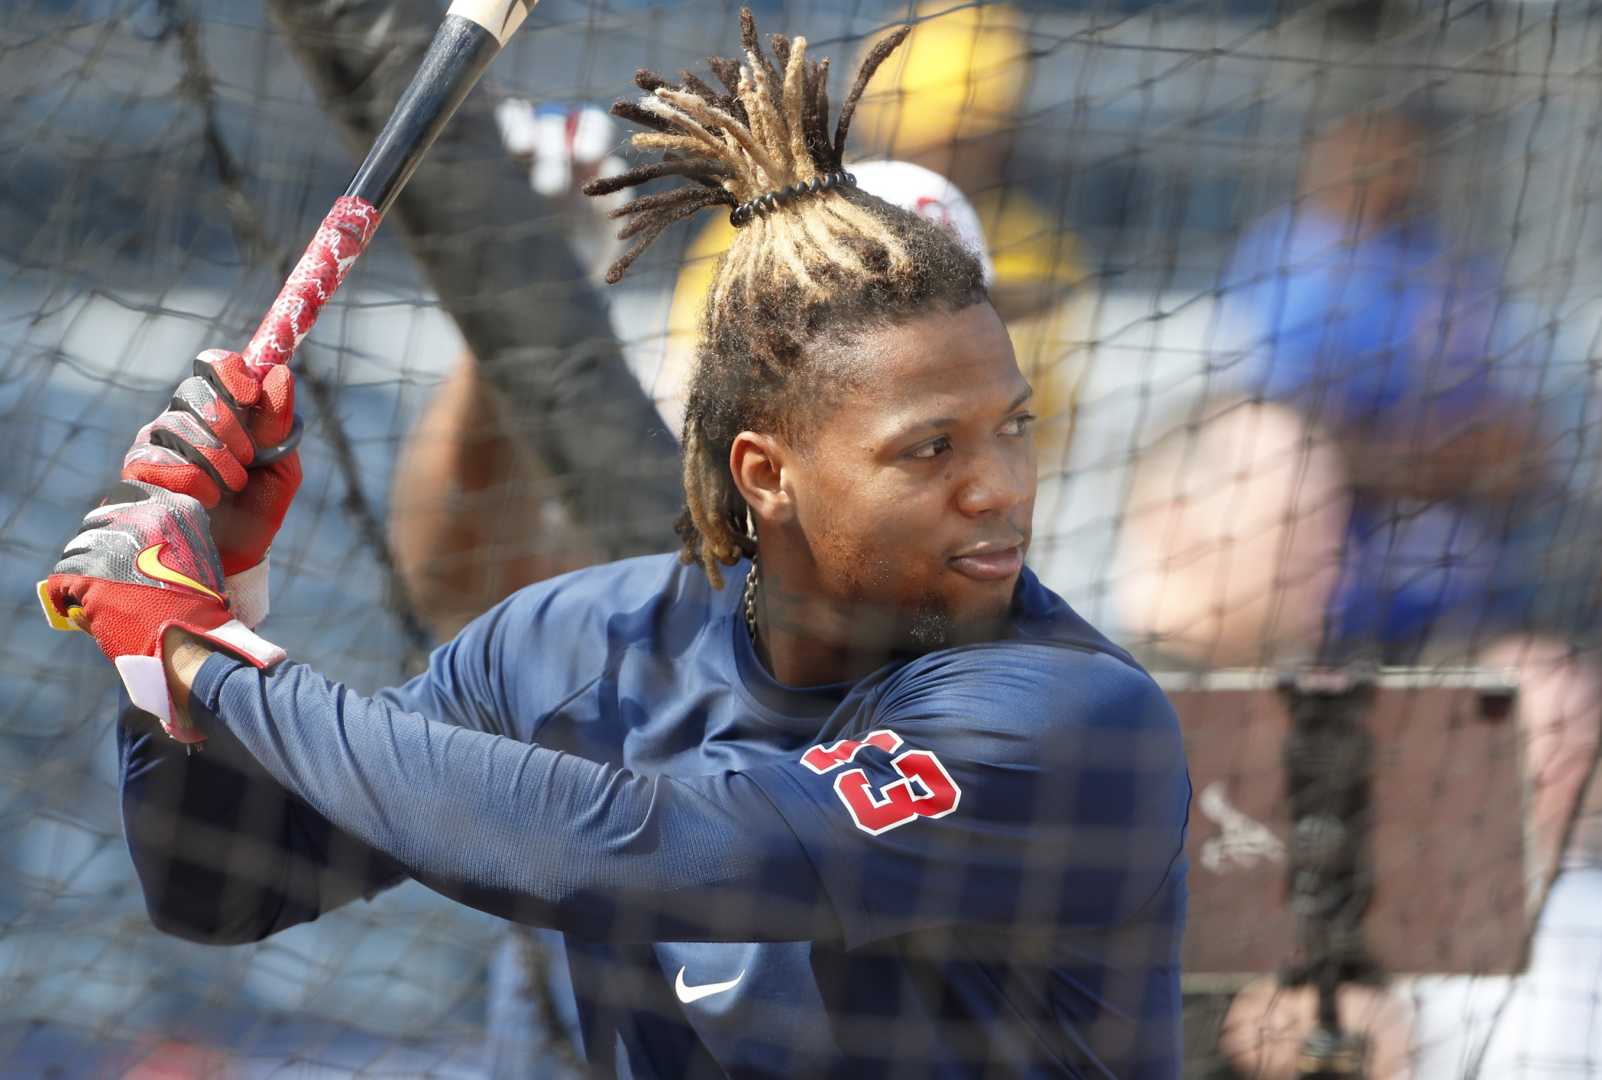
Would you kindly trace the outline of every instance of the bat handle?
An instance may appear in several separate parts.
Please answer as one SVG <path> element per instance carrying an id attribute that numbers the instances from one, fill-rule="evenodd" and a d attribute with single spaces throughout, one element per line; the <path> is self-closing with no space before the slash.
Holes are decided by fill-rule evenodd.
<path id="1" fill-rule="evenodd" d="M 359 196 L 345 195 L 335 201 L 242 354 L 248 364 L 259 377 L 272 365 L 288 363 L 296 348 L 313 326 L 324 304 L 339 287 L 376 232 L 381 216 L 375 206 Z"/>

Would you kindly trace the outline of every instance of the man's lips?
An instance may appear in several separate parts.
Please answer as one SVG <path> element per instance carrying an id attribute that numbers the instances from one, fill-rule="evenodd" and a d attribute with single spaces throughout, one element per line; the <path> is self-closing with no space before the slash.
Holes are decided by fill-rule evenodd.
<path id="1" fill-rule="evenodd" d="M 1007 547 L 984 547 L 966 554 L 955 556 L 948 560 L 949 565 L 959 573 L 976 581 L 990 582 L 1010 579 L 1019 573 L 1023 564 L 1023 544 L 1015 544 Z"/>

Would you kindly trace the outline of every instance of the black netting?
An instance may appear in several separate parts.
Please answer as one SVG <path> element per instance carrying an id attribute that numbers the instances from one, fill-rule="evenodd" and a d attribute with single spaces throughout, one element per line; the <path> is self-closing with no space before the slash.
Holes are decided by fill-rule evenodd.
<path id="1" fill-rule="evenodd" d="M 991 295 L 1036 392 L 1040 486 L 1029 562 L 1045 583 L 1158 676 L 1179 709 L 1194 786 L 1185 995 L 1185 1075 L 1285 1075 L 1323 997 L 1324 1021 L 1373 1032 L 1368 1076 L 1602 1076 L 1602 838 L 1587 813 L 1602 699 L 1602 661 L 1592 649 L 1601 563 L 1593 366 L 1602 330 L 1596 191 L 1602 118 L 1602 16 L 1588 3 L 940 2 L 770 0 L 753 5 L 763 30 L 799 34 L 829 57 L 836 105 L 865 46 L 908 18 L 916 30 L 864 99 L 847 164 L 889 157 L 941 172 L 966 194 L 991 262 Z M 200 348 L 241 345 L 408 78 L 441 12 L 432 0 L 332 4 L 275 0 L 11 0 L 0 15 L 0 560 L 7 591 L 0 628 L 0 1057 L 19 1075 L 191 1074 L 566 1075 L 577 1071 L 555 944 L 410 883 L 249 945 L 199 946 L 153 928 L 124 843 L 118 789 L 115 674 L 87 641 L 47 630 L 32 590 Z M 363 693 L 410 678 L 435 643 L 517 586 L 597 560 L 676 548 L 677 432 L 698 304 L 728 229 L 699 223 L 669 231 L 616 288 L 598 281 L 621 247 L 578 185 L 634 160 L 606 107 L 644 66 L 669 75 L 738 48 L 738 19 L 728 3 L 544 0 L 468 102 L 298 355 L 306 482 L 273 552 L 271 639 Z M 897 1044 L 912 1076 L 984 1051 L 984 1036 L 960 1030 L 945 1050 Z M 648 1012 L 666 1000 L 664 987 L 617 980 L 611 1005 Z M 870 192 L 913 202 L 907 188 L 862 173 Z M 592 979 L 594 954 L 566 958 Z"/>

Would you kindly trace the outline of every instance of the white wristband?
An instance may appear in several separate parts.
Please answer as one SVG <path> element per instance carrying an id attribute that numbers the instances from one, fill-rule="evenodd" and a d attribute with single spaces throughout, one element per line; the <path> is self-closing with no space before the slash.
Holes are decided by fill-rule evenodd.
<path id="1" fill-rule="evenodd" d="M 260 625 L 269 612 L 269 556 L 264 555 L 263 559 L 254 566 L 224 579 L 225 590 L 229 598 L 231 612 L 239 622 L 252 629 Z"/>
<path id="2" fill-rule="evenodd" d="M 178 729 L 173 722 L 173 710 L 164 662 L 161 656 L 124 655 L 114 658 L 114 664 L 135 707 L 156 716 L 165 732 L 179 741 L 187 743 L 201 741 L 205 738 L 192 727 Z M 287 653 L 280 647 L 260 637 L 236 618 L 209 631 L 188 631 L 262 669 L 287 658 Z"/>

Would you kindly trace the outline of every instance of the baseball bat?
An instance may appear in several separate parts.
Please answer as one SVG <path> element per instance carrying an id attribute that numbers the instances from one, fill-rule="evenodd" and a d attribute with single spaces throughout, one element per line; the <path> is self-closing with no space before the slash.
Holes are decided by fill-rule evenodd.
<path id="1" fill-rule="evenodd" d="M 314 324 L 322 308 L 343 281 L 372 238 L 382 218 L 450 117 L 538 0 L 453 0 L 418 69 L 342 196 L 335 201 L 242 354 L 259 376 L 273 364 L 286 363 Z"/>

